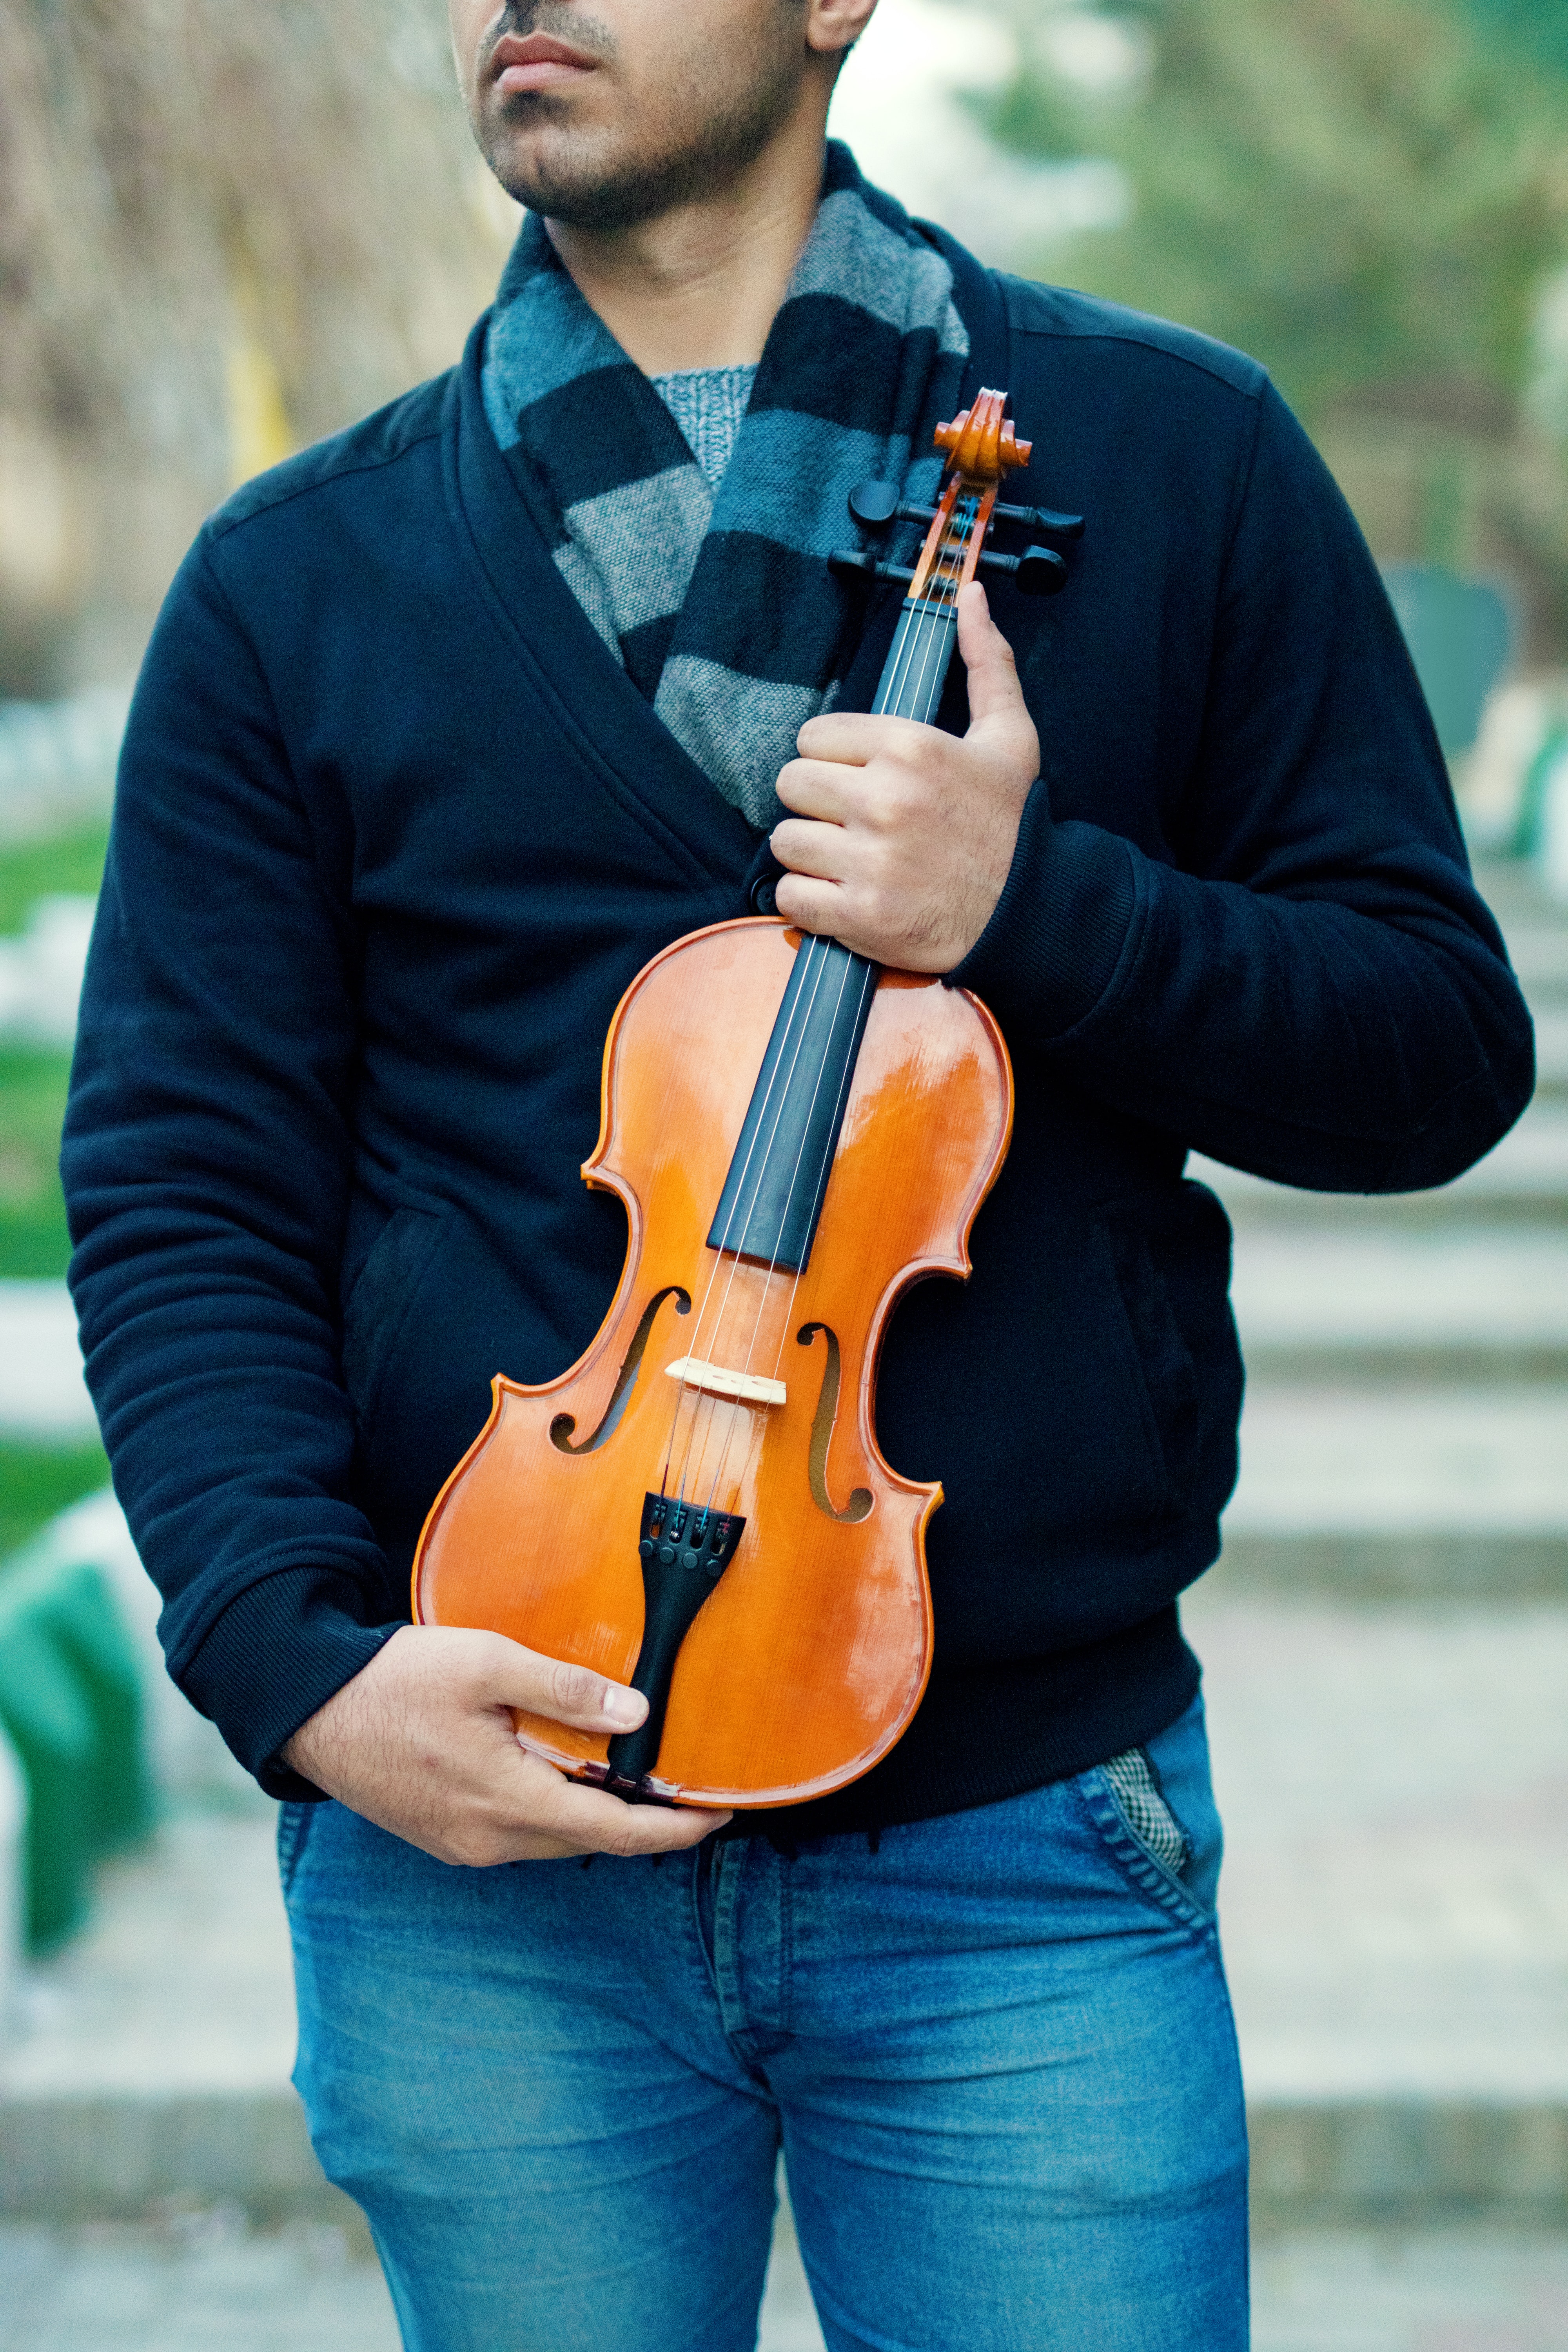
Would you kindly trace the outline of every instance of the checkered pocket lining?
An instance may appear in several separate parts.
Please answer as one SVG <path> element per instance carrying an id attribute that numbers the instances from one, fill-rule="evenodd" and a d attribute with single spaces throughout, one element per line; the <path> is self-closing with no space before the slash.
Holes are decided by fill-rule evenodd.
<path id="1" fill-rule="evenodd" d="M 1151 1854 L 1173 1876 L 1179 1878 L 1189 1858 L 1188 1840 L 1159 1790 L 1144 1750 L 1136 1747 L 1109 1760 L 1102 1767 L 1128 1826 Z"/>

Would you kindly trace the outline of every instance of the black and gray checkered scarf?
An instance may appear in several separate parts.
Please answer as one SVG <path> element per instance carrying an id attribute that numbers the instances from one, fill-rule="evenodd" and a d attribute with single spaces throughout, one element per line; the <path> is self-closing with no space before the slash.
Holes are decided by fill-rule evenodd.
<path id="1" fill-rule="evenodd" d="M 905 498 L 930 502 L 941 479 L 931 429 L 954 411 L 967 341 L 947 263 L 895 202 L 865 183 L 846 147 L 831 142 L 818 215 L 763 352 L 733 454 L 715 497 L 663 400 L 579 294 L 535 215 L 527 215 L 501 280 L 485 348 L 484 394 L 488 418 L 583 610 L 667 726 L 728 800 L 761 828 L 776 821 L 775 779 L 805 719 L 831 705 L 853 650 L 852 604 L 824 571 L 826 555 L 845 540 L 847 491 L 868 477 L 903 483 Z"/>

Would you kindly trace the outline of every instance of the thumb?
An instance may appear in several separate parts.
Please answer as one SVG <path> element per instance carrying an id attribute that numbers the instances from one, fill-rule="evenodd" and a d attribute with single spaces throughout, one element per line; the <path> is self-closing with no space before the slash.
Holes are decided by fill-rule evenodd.
<path id="1" fill-rule="evenodd" d="M 1018 720 L 1034 731 L 1017 677 L 1014 651 L 990 614 L 984 589 L 976 582 L 962 589 L 957 604 L 959 649 L 966 666 L 971 730 L 994 725 L 998 720 Z"/>

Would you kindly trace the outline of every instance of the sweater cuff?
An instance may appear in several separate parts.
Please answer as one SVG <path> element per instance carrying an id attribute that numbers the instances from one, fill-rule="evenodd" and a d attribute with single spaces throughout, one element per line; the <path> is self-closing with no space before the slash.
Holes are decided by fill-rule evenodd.
<path id="1" fill-rule="evenodd" d="M 1008 877 L 985 929 L 960 965 L 944 976 L 948 984 L 972 989 L 1006 1025 L 1010 1018 L 1045 1036 L 1062 1035 L 1091 1011 L 1113 979 L 1133 915 L 1136 893 L 1129 845 L 1116 835 L 1081 821 L 1053 822 L 1045 782 L 1037 780 L 1026 803 Z"/>
<path id="2" fill-rule="evenodd" d="M 268 1796 L 290 1801 L 319 1800 L 322 1792 L 279 1760 L 279 1752 L 297 1728 L 374 1658 L 400 1625 L 365 1623 L 364 1589 L 354 1578 L 329 1570 L 307 1566 L 279 1570 L 237 1595 L 218 1616 L 178 1679 L 194 1706 L 215 1721 L 227 1745 Z"/>

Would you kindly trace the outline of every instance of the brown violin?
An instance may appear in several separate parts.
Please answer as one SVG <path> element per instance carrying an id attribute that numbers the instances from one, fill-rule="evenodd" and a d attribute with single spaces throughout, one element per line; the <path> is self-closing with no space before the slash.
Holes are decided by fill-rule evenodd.
<path id="1" fill-rule="evenodd" d="M 488 1628 L 643 1690 L 650 1709 L 640 1729 L 605 1740 L 528 1714 L 516 1718 L 523 1742 L 568 1773 L 631 1799 L 731 1808 L 786 1805 L 830 1791 L 869 1769 L 910 1723 L 929 1675 L 932 1638 L 923 1533 L 942 1490 L 891 1470 L 874 1437 L 874 1383 L 879 1344 L 898 1298 L 921 1277 L 968 1273 L 968 1232 L 1008 1148 L 1012 1101 L 1009 1059 L 996 1022 L 973 996 L 929 976 L 881 970 L 835 942 L 763 918 L 719 924 L 675 942 L 633 980 L 605 1041 L 601 1138 L 583 1176 L 621 1198 L 630 1228 L 626 1267 L 605 1324 L 578 1364 L 542 1388 L 495 1378 L 490 1418 L 430 1509 L 412 1572 L 415 1622 Z M 904 507 L 888 485 L 861 485 L 850 509 L 872 531 L 902 516 L 930 526 L 912 572 L 862 552 L 834 558 L 834 569 L 907 579 L 908 592 L 873 709 L 923 720 L 933 718 L 954 646 L 956 595 L 984 561 L 1038 592 L 1061 584 L 1063 557 L 1043 544 L 1010 558 L 985 548 L 1004 471 L 1027 462 L 995 392 L 936 433 L 951 466 L 935 509 Z M 1051 537 L 1076 536 L 1078 519 L 1002 509 Z"/>

